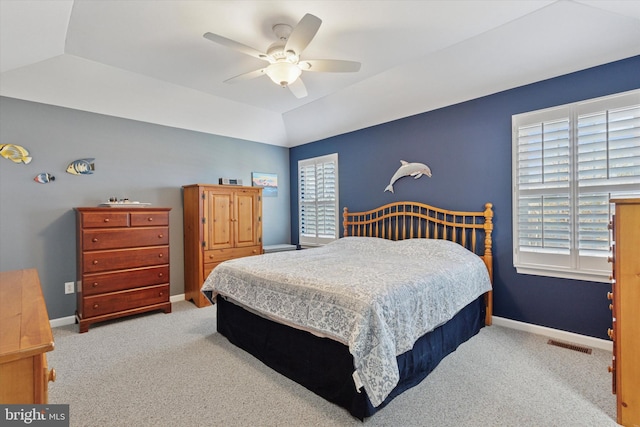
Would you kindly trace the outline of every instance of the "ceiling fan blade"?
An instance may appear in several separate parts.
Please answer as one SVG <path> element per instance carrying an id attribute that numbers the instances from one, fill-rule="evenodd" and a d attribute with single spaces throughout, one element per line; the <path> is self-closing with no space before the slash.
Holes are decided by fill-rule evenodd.
<path id="1" fill-rule="evenodd" d="M 239 75 L 228 79 L 223 82 L 225 83 L 235 83 L 248 80 L 259 77 L 266 74 L 265 72 L 266 68 L 262 68 L 264 69 L 260 69 L 245 73 Z"/>
<path id="2" fill-rule="evenodd" d="M 287 86 L 296 98 L 303 98 L 307 96 L 308 94 L 306 88 L 304 84 L 300 78 L 298 78 L 292 83 Z"/>
<path id="3" fill-rule="evenodd" d="M 299 67 L 305 71 L 326 72 L 355 72 L 359 71 L 361 67 L 361 63 L 353 61 L 339 60 L 306 60 L 298 62 Z"/>
<path id="4" fill-rule="evenodd" d="M 305 49 L 317 32 L 322 22 L 318 17 L 310 14 L 306 14 L 292 31 L 286 43 L 284 51 L 292 51 L 299 56 L 304 49 Z"/>
<path id="5" fill-rule="evenodd" d="M 268 55 L 246 45 L 213 33 L 208 32 L 203 35 L 203 37 L 209 40 L 219 44 L 241 52 L 259 59 L 271 62 Z"/>

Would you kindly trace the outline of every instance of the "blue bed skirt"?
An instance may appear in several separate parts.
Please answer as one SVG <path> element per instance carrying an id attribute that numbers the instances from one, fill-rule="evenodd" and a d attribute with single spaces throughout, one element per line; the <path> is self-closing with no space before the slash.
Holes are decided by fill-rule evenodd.
<path id="1" fill-rule="evenodd" d="M 353 370 L 353 358 L 347 346 L 327 338 L 321 338 L 307 332 L 295 329 L 258 316 L 220 297 L 216 298 L 217 312 L 217 330 L 233 344 L 248 352 L 271 368 L 302 385 L 327 400 L 347 409 L 353 416 L 363 420 L 381 409 L 402 392 L 420 383 L 439 363 L 443 358 L 455 350 L 461 344 L 477 334 L 484 325 L 485 311 L 484 295 L 462 309 L 453 319 L 420 338 L 411 350 L 397 357 L 401 380 L 381 405 L 373 407 L 365 392 L 356 390 L 352 376 Z"/>

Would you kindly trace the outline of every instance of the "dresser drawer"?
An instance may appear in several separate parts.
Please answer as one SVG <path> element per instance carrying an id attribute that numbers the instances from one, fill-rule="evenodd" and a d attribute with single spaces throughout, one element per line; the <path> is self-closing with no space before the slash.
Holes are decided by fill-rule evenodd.
<path id="1" fill-rule="evenodd" d="M 132 229 L 128 228 L 120 229 L 110 229 L 104 230 L 92 229 L 82 231 L 83 247 L 85 251 L 105 249 L 123 248 L 165 245 L 169 244 L 169 236 L 168 227 L 147 227 Z"/>
<path id="2" fill-rule="evenodd" d="M 83 252 L 83 273 L 94 273 L 107 271 L 158 265 L 169 264 L 169 246 L 153 246 L 155 247 L 125 249 L 121 250 L 111 250 L 87 252 Z"/>
<path id="3" fill-rule="evenodd" d="M 204 263 L 209 263 L 225 261 L 231 259 L 238 258 L 255 255 L 259 255 L 261 252 L 260 246 L 250 246 L 252 247 L 219 249 L 209 250 L 204 251 Z"/>
<path id="4" fill-rule="evenodd" d="M 150 212 L 131 212 L 130 217 L 130 223 L 132 227 L 145 226 L 169 226 L 169 212 L 164 212 L 160 211 L 156 212 Z"/>
<path id="5" fill-rule="evenodd" d="M 82 227 L 87 228 L 96 228 L 119 227 L 129 227 L 129 212 L 109 211 L 104 211 L 102 212 L 86 212 L 82 213 L 81 218 Z"/>
<path id="6" fill-rule="evenodd" d="M 95 274 L 83 276 L 82 285 L 82 290 L 85 296 L 95 295 L 98 294 L 148 286 L 169 283 L 169 265 L 164 265 L 158 267 L 131 269 L 110 273 Z"/>
<path id="7" fill-rule="evenodd" d="M 115 312 L 122 311 L 165 302 L 169 302 L 169 285 L 154 286 L 94 296 L 84 297 L 83 304 L 83 313 L 84 317 L 89 317 L 98 316 Z"/>

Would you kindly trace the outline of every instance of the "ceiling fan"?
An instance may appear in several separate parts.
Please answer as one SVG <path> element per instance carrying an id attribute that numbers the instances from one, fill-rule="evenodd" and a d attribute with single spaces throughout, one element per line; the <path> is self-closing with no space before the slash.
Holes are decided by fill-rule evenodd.
<path id="1" fill-rule="evenodd" d="M 294 28 L 286 24 L 276 24 L 272 28 L 278 40 L 269 46 L 265 53 L 240 43 L 216 34 L 208 32 L 203 35 L 206 39 L 236 50 L 259 59 L 269 62 L 266 67 L 236 76 L 226 80 L 226 83 L 238 82 L 266 75 L 275 83 L 283 87 L 288 87 L 297 98 L 307 97 L 307 90 L 300 77 L 302 71 L 323 72 L 358 72 L 361 66 L 360 62 L 327 59 L 301 60 L 300 55 L 316 34 L 322 22 L 318 17 L 307 13 Z"/>

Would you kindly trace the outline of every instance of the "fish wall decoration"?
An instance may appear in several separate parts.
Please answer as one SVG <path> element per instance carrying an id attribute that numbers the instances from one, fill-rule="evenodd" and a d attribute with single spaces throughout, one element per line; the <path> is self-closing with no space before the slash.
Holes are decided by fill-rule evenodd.
<path id="1" fill-rule="evenodd" d="M 72 162 L 67 166 L 66 172 L 75 175 L 83 175 L 92 174 L 95 169 L 94 158 L 86 158 L 82 159 L 79 159 Z"/>
<path id="2" fill-rule="evenodd" d="M 55 180 L 55 176 L 52 175 L 48 173 L 39 173 L 34 179 L 34 181 L 42 184 L 46 184 L 50 182 Z"/>
<path id="3" fill-rule="evenodd" d="M 22 163 L 26 164 L 30 163 L 33 158 L 29 156 L 29 152 L 23 147 L 18 145 L 12 144 L 0 144 L 0 155 L 3 157 L 16 163 Z"/>
<path id="4" fill-rule="evenodd" d="M 424 175 L 431 177 L 432 175 L 430 168 L 426 165 L 422 163 L 411 163 L 401 160 L 401 165 L 391 178 L 390 183 L 385 189 L 384 192 L 389 191 L 394 194 L 393 184 L 399 179 L 406 176 L 412 176 L 417 179 Z"/>

